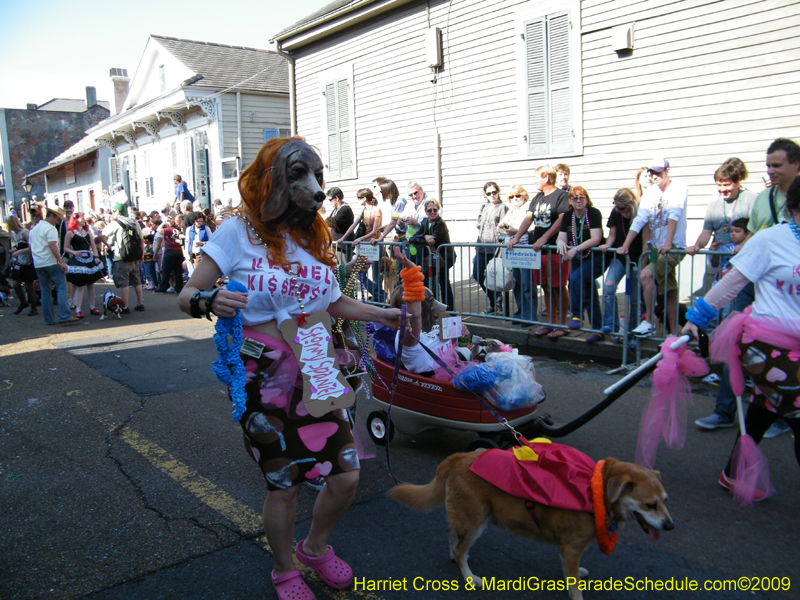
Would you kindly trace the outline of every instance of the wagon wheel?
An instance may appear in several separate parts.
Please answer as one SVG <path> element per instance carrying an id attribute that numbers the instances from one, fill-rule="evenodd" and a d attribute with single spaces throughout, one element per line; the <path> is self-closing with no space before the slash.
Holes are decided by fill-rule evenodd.
<path id="1" fill-rule="evenodd" d="M 471 452 L 475 450 L 482 449 L 495 449 L 499 448 L 499 444 L 495 441 L 487 437 L 481 437 L 476 440 L 472 441 L 467 448 L 467 452 Z"/>
<path id="2" fill-rule="evenodd" d="M 379 445 L 384 445 L 393 439 L 394 433 L 394 426 L 388 422 L 388 415 L 383 411 L 375 411 L 369 414 L 367 421 L 367 426 L 369 435 L 373 442 Z"/>

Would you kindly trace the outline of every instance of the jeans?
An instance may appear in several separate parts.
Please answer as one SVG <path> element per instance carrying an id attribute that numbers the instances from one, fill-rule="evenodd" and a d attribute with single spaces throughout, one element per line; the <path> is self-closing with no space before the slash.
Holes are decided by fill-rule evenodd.
<path id="1" fill-rule="evenodd" d="M 155 284 L 157 280 L 156 277 L 155 261 L 151 261 L 149 262 L 143 262 L 143 267 L 145 278 L 148 283 Z"/>
<path id="2" fill-rule="evenodd" d="M 382 260 L 384 256 L 384 252 L 379 250 L 379 259 L 373 262 L 371 267 L 372 273 L 372 279 L 365 279 L 364 284 L 367 291 L 371 294 L 373 301 L 381 303 L 386 302 L 386 292 L 382 289 L 381 282 L 381 274 Z"/>
<path id="3" fill-rule="evenodd" d="M 538 311 L 538 296 L 536 287 L 533 283 L 533 270 L 513 268 L 514 285 L 513 292 L 517 308 L 517 310 L 512 317 L 526 321 L 532 321 L 536 320 Z"/>
<path id="4" fill-rule="evenodd" d="M 169 286 L 169 280 L 170 276 L 174 276 L 174 290 L 179 293 L 182 289 L 183 285 L 183 270 L 181 266 L 183 262 L 184 258 L 182 251 L 178 250 L 168 250 L 164 252 L 162 267 L 162 280 L 158 288 L 159 292 L 166 292 Z"/>
<path id="5" fill-rule="evenodd" d="M 733 421 L 736 414 L 736 399 L 730 383 L 729 367 L 726 364 L 715 404 L 714 413 L 729 421 Z M 751 281 L 742 290 L 733 302 L 734 311 L 742 311 L 754 301 L 755 295 L 754 285 Z"/>
<path id="6" fill-rule="evenodd" d="M 54 322 L 54 315 L 51 288 L 54 283 L 57 292 L 58 312 L 58 321 L 63 322 L 68 321 L 71 317 L 71 310 L 69 305 L 66 275 L 58 264 L 42 267 L 37 267 L 36 271 L 40 284 L 42 309 L 45 322 L 49 325 Z"/>
<path id="7" fill-rule="evenodd" d="M 619 332 L 619 315 L 616 291 L 620 282 L 625 275 L 625 260 L 612 256 L 609 263 L 603 285 L 603 327 L 607 327 L 613 332 Z M 636 264 L 631 260 L 630 265 L 630 275 L 626 281 L 625 295 L 629 297 L 629 305 L 627 319 L 627 327 L 629 331 L 638 326 L 639 322 L 638 308 L 639 284 Z"/>
<path id="8" fill-rule="evenodd" d="M 449 312 L 454 312 L 454 292 L 449 280 L 449 270 L 453 265 L 441 259 L 442 255 L 437 253 L 438 260 L 434 261 L 432 269 L 435 278 L 438 271 L 438 281 L 439 291 L 438 300 L 446 305 Z"/>
<path id="9" fill-rule="evenodd" d="M 579 257 L 573 258 L 570 264 L 571 268 L 569 280 L 570 309 L 572 317 L 582 319 L 584 310 L 589 313 L 591 328 L 598 330 L 602 327 L 602 315 L 596 281 L 603 273 L 604 261 L 601 255 L 593 253 L 584 260 Z"/>
<path id="10" fill-rule="evenodd" d="M 497 292 L 487 289 L 485 284 L 486 276 L 486 266 L 494 257 L 494 248 L 485 253 L 483 248 L 477 248 L 473 261 L 473 269 L 472 276 L 479 285 L 481 289 L 485 292 L 487 300 L 487 308 L 495 307 Z"/>

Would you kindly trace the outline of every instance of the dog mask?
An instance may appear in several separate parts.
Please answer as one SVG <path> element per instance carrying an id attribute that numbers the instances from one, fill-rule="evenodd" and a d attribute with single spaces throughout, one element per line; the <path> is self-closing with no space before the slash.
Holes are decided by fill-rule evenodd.
<path id="1" fill-rule="evenodd" d="M 323 164 L 316 152 L 306 143 L 300 140 L 293 140 L 283 145 L 278 151 L 271 167 L 272 183 L 272 190 L 262 208 L 262 221 L 272 220 L 276 223 L 286 222 L 290 227 L 299 227 L 306 229 L 312 225 L 325 198 L 325 194 L 321 188 L 323 180 Z"/>

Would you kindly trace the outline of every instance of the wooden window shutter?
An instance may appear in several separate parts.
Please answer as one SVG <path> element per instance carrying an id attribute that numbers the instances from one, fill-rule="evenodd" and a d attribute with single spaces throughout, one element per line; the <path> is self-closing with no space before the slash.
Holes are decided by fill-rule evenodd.
<path id="1" fill-rule="evenodd" d="M 336 86 L 334 83 L 326 84 L 325 92 L 327 131 L 328 167 L 331 180 L 341 178 L 340 171 L 340 163 L 338 125 L 336 105 Z"/>
<path id="2" fill-rule="evenodd" d="M 352 162 L 351 135 L 351 128 L 349 108 L 349 92 L 347 79 L 337 81 L 337 106 L 338 128 L 340 147 L 340 177 L 345 178 L 353 176 Z"/>
<path id="3" fill-rule="evenodd" d="M 570 25 L 568 12 L 547 16 L 547 24 L 549 91 L 549 119 L 551 131 L 551 140 L 550 153 L 568 153 L 573 151 L 574 143 L 573 128 L 570 49 Z"/>
<path id="4" fill-rule="evenodd" d="M 527 125 L 526 130 L 528 155 L 546 154 L 549 150 L 549 123 L 547 117 L 546 22 L 545 18 L 525 22 L 526 97 L 527 117 Z"/>
<path id="5" fill-rule="evenodd" d="M 120 170 L 119 159 L 112 157 L 109 160 L 109 169 L 110 173 L 111 185 L 114 185 L 120 182 L 121 177 L 120 174 Z"/>

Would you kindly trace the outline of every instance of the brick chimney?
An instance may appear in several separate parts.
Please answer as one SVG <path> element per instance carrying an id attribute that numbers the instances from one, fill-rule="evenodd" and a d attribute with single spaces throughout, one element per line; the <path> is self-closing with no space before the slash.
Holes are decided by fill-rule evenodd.
<path id="1" fill-rule="evenodd" d="M 111 106 L 111 112 L 112 116 L 120 113 L 120 112 L 129 92 L 130 80 L 127 75 L 127 70 L 118 68 L 110 68 L 111 94 L 112 101 Z"/>
<path id="2" fill-rule="evenodd" d="M 87 86 L 86 89 L 86 109 L 88 110 L 97 105 L 97 95 L 95 87 Z"/>

